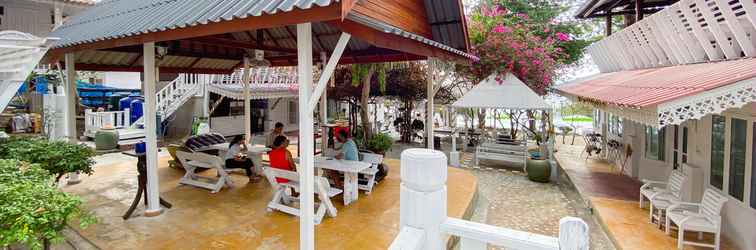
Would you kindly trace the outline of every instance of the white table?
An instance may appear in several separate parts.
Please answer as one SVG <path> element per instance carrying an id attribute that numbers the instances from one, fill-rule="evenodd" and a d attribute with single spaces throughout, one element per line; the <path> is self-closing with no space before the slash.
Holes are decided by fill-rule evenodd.
<path id="1" fill-rule="evenodd" d="M 321 169 L 335 170 L 344 173 L 344 180 L 343 201 L 345 206 L 357 200 L 359 195 L 358 188 L 358 174 L 372 165 L 366 162 L 328 159 L 321 157 L 315 157 L 315 167 Z"/>
<path id="2" fill-rule="evenodd" d="M 271 151 L 271 149 L 261 145 L 253 145 L 247 144 L 247 152 L 248 156 L 253 162 L 255 169 L 255 173 L 262 174 L 262 155 L 267 152 Z M 201 148 L 195 151 L 219 150 L 218 154 L 222 159 L 225 155 L 229 148 L 229 143 L 222 143 L 220 144 L 216 144 Z"/>

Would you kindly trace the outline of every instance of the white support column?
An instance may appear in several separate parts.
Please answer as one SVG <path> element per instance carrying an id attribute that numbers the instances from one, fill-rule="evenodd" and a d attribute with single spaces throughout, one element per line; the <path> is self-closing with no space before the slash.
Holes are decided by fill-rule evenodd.
<path id="1" fill-rule="evenodd" d="M 63 15 L 61 7 L 59 3 L 57 1 L 54 6 L 54 11 L 53 15 L 54 21 L 54 29 L 56 29 L 63 24 Z"/>
<path id="2" fill-rule="evenodd" d="M 203 117 L 205 117 L 209 119 L 210 114 L 209 113 L 210 97 L 210 93 L 208 90 L 207 84 L 210 84 L 205 80 L 204 79 L 199 82 L 204 85 L 202 86 L 203 92 Z M 207 77 L 211 77 L 207 75 L 201 75 L 200 77 L 204 78 Z"/>
<path id="3" fill-rule="evenodd" d="M 312 109 L 308 106 L 312 89 L 313 80 L 312 61 L 312 30 L 311 23 L 297 24 L 298 70 L 299 96 L 299 128 L 300 146 L 300 166 L 299 170 L 300 178 L 300 196 L 301 200 L 300 207 L 300 249 L 306 250 L 310 250 L 314 249 L 315 238 L 314 221 L 314 179 L 313 116 Z"/>
<path id="4" fill-rule="evenodd" d="M 401 161 L 400 208 L 400 228 L 410 227 L 420 229 L 425 233 L 425 243 L 418 249 L 446 249 L 440 230 L 440 226 L 447 218 L 447 158 L 442 152 L 428 149 L 413 148 L 403 151 L 401 155 Z"/>
<path id="5" fill-rule="evenodd" d="M 245 122 L 244 126 L 245 130 L 245 137 L 248 142 L 251 142 L 252 138 L 251 123 L 251 117 L 250 94 L 250 84 L 251 76 L 250 67 L 251 69 L 250 63 L 250 59 L 246 57 L 244 59 L 244 68 L 242 82 L 243 80 L 244 92 L 244 112 Z"/>
<path id="6" fill-rule="evenodd" d="M 159 215 L 161 211 L 159 200 L 159 185 L 158 172 L 157 151 L 158 153 L 156 126 L 157 128 L 156 111 L 156 77 L 155 42 L 150 42 L 143 45 L 143 61 L 144 81 L 143 85 L 145 102 L 143 115 L 146 150 L 147 193 L 148 201 L 147 207 L 145 212 L 145 216 L 150 217 Z"/>
<path id="7" fill-rule="evenodd" d="M 319 107 L 321 129 L 321 154 L 325 156 L 325 153 L 328 148 L 328 129 L 324 125 L 328 124 L 327 107 L 327 86 L 321 94 Z M 327 62 L 328 62 L 326 52 L 321 52 L 322 71 L 325 75 L 325 70 Z"/>
<path id="8" fill-rule="evenodd" d="M 435 92 L 434 83 L 434 72 L 435 68 L 433 67 L 434 63 L 432 62 L 433 58 L 429 58 L 427 62 L 428 62 L 428 69 L 427 74 L 428 74 L 426 87 L 427 91 L 427 100 L 428 102 L 426 106 L 426 125 L 425 123 L 427 148 L 434 149 L 433 118 L 433 112 L 434 104 L 433 106 Z"/>
<path id="9" fill-rule="evenodd" d="M 66 136 L 71 143 L 78 143 L 76 123 L 77 95 L 76 90 L 77 86 L 76 83 L 77 75 L 75 67 L 75 57 L 73 53 L 65 53 L 66 77 L 66 89 L 65 94 L 66 98 L 65 117 L 65 126 Z M 68 179 L 67 183 L 70 185 L 80 183 L 79 174 L 75 172 L 68 174 Z"/>
<path id="10" fill-rule="evenodd" d="M 77 75 L 75 67 L 75 57 L 73 53 L 65 54 L 66 76 L 66 88 L 65 93 L 67 102 L 65 111 L 66 121 L 65 127 L 66 129 L 66 137 L 71 141 L 77 141 L 76 130 L 76 83 Z"/>

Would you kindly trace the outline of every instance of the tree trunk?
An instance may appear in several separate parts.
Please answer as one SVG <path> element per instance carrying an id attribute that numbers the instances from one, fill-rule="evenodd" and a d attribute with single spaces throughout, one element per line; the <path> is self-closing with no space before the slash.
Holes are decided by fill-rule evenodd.
<path id="1" fill-rule="evenodd" d="M 371 128 L 372 128 L 369 117 L 369 98 L 370 94 L 371 82 L 372 77 L 376 71 L 375 66 L 371 66 L 367 74 L 363 80 L 362 86 L 361 99 L 361 111 L 360 113 L 363 130 L 363 142 L 366 146 L 368 141 L 371 137 Z"/>
<path id="2" fill-rule="evenodd" d="M 486 110 L 484 109 L 479 109 L 478 112 L 478 128 L 480 129 L 484 129 L 485 127 Z"/>
<path id="3" fill-rule="evenodd" d="M 575 141 L 576 133 L 577 132 L 576 129 L 573 129 L 572 134 L 572 138 L 571 145 L 574 145 Z"/>

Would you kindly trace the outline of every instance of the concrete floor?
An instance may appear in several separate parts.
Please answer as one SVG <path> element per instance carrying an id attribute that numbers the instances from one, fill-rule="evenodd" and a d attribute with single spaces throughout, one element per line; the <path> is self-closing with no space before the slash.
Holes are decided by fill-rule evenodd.
<path id="1" fill-rule="evenodd" d="M 627 176 L 619 174 L 619 169 L 603 160 L 592 157 L 586 160 L 584 156 L 580 158 L 580 154 L 583 149 L 582 139 L 577 139 L 575 145 L 557 143 L 558 150 L 556 157 L 560 165 L 589 207 L 593 209 L 603 227 L 618 249 L 677 249 L 677 231 L 672 229 L 672 235 L 667 235 L 656 225 L 649 222 L 648 207 L 641 209 L 638 205 L 640 182 Z M 728 240 L 724 237 L 721 249 L 735 249 Z M 711 235 L 705 235 L 704 239 L 705 243 L 713 243 Z M 694 234 L 686 234 L 685 238 L 690 241 L 696 239 Z M 711 249 L 686 245 L 684 249 Z"/>
<path id="2" fill-rule="evenodd" d="M 136 190 L 135 160 L 118 155 L 98 156 L 99 162 L 105 162 L 96 166 L 94 176 L 84 176 L 81 184 L 65 187 L 65 191 L 81 195 L 88 209 L 98 217 L 98 223 L 85 229 L 74 228 L 89 242 L 102 249 L 297 249 L 299 240 L 299 222 L 297 218 L 278 212 L 266 212 L 266 205 L 272 196 L 271 187 L 265 180 L 250 184 L 243 175 L 232 174 L 235 187 L 213 194 L 206 190 L 177 184 L 184 171 L 167 168 L 167 156 L 160 157 L 159 172 L 161 196 L 173 204 L 173 208 L 165 210 L 161 216 L 150 218 L 141 216 L 143 209 L 141 205 L 132 218 L 124 221 L 121 217 L 134 197 Z M 338 217 L 326 218 L 316 229 L 316 247 L 320 249 L 387 249 L 399 230 L 399 160 L 387 159 L 386 163 L 392 168 L 389 175 L 368 197 L 361 193 L 358 201 L 346 207 L 342 206 L 341 195 L 332 199 L 338 210 Z M 470 210 L 476 191 L 476 178 L 466 170 L 449 168 L 448 205 L 449 216 L 461 218 Z M 214 175 L 212 170 L 203 174 Z"/>

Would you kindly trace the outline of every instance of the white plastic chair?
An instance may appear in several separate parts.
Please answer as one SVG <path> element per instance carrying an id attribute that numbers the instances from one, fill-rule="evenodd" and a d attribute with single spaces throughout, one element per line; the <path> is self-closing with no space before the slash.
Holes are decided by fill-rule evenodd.
<path id="1" fill-rule="evenodd" d="M 669 236 L 672 224 L 676 225 L 678 229 L 678 249 L 683 249 L 684 244 L 707 247 L 712 247 L 716 250 L 720 250 L 721 234 L 721 211 L 723 207 L 729 199 L 714 189 L 707 188 L 703 196 L 701 203 L 695 203 L 679 202 L 667 207 L 666 232 Z M 698 238 L 699 242 L 685 241 L 684 236 L 684 231 L 693 231 L 698 232 Z M 711 233 L 715 234 L 715 244 L 708 244 L 700 242 L 704 233 Z"/>
<path id="2" fill-rule="evenodd" d="M 673 170 L 670 174 L 667 183 L 663 182 L 644 180 L 644 185 L 641 186 L 639 202 L 642 209 L 643 207 L 644 199 L 648 199 L 650 201 L 649 214 L 649 218 L 652 223 L 659 222 L 660 227 L 663 216 L 664 210 L 673 203 L 681 202 L 682 188 L 688 180 L 688 175 L 678 170 Z"/>

